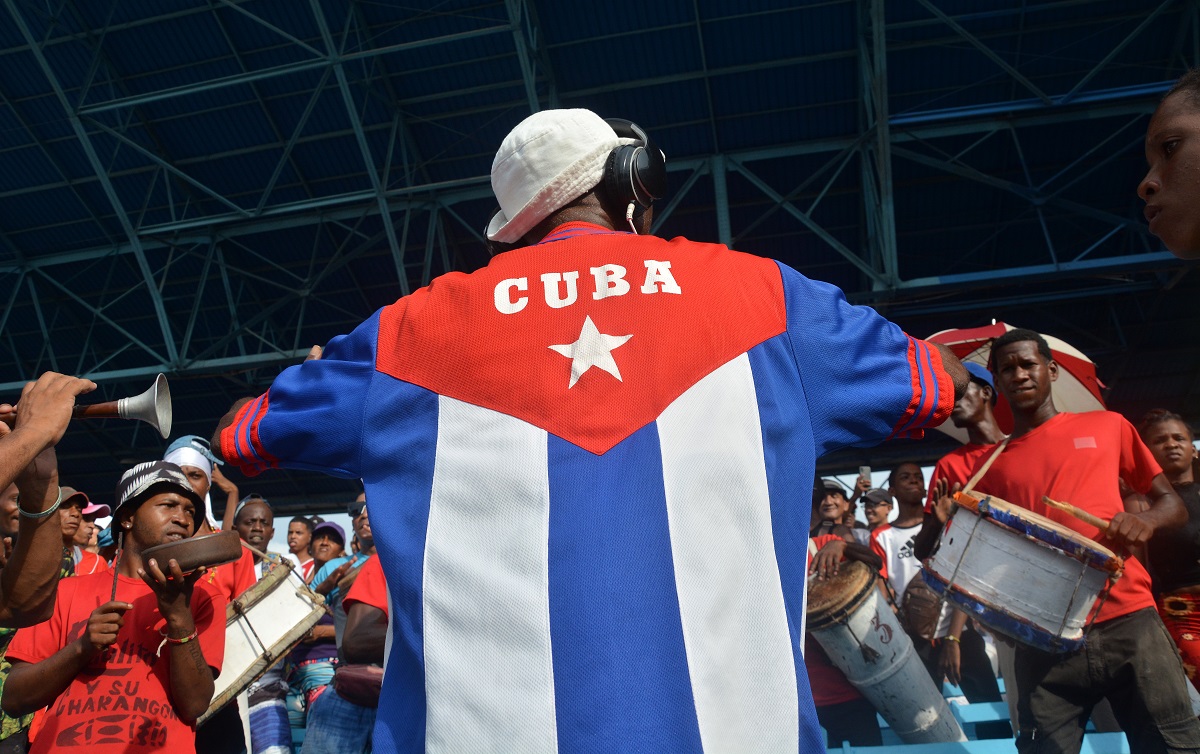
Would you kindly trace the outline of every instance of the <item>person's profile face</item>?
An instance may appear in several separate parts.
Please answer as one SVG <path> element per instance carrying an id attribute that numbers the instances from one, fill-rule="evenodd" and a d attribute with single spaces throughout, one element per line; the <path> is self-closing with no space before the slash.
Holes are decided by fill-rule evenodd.
<path id="1" fill-rule="evenodd" d="M 1186 259 L 1200 258 L 1200 174 L 1200 109 L 1185 92 L 1177 92 L 1162 102 L 1150 121 L 1145 140 L 1145 152 L 1148 170 L 1138 187 L 1138 194 L 1146 203 L 1144 214 L 1149 224 L 1149 229 L 1176 256 Z"/>
<path id="2" fill-rule="evenodd" d="M 979 413 L 987 398 L 988 390 L 972 378 L 968 384 L 961 398 L 955 403 L 951 415 L 951 420 L 956 427 L 963 428 L 969 425 Z"/>
<path id="3" fill-rule="evenodd" d="M 20 518 L 18 505 L 19 495 L 17 485 L 13 483 L 0 493 L 0 537 L 11 537 L 16 535 L 19 529 Z"/>

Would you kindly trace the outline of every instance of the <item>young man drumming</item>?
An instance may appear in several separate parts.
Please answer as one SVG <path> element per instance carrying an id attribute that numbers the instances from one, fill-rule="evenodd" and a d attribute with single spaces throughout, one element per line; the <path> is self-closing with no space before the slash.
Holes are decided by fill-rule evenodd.
<path id="1" fill-rule="evenodd" d="M 1071 503 L 1110 522 L 1104 544 L 1116 550 L 1144 544 L 1157 532 L 1182 524 L 1186 510 L 1134 429 L 1124 418 L 1114 412 L 1058 413 L 1050 391 L 1059 370 L 1043 337 L 1029 330 L 1012 330 L 994 341 L 991 367 L 998 387 L 1014 411 L 1014 430 L 1010 440 L 976 488 L 1047 517 L 1087 537 L 1101 540 L 1099 529 L 1042 503 L 1043 496 Z M 1101 606 L 1082 649 L 1054 655 L 1022 645 L 1015 652 L 1016 679 L 1019 695 L 1019 752 L 1079 752 L 1089 711 L 1103 698 L 1108 698 L 1133 750 L 1142 754 L 1200 750 L 1200 724 L 1191 711 L 1183 669 L 1174 646 L 1155 610 L 1148 572 L 1140 561 L 1128 557 L 1124 573 Z M 1150 508 L 1140 513 L 1127 513 L 1118 487 L 1118 478 L 1149 498 Z"/>

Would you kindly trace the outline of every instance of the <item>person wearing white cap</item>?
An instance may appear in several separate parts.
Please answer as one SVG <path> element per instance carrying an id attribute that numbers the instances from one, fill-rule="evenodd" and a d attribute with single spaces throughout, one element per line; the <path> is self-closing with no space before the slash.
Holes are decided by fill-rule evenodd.
<path id="1" fill-rule="evenodd" d="M 169 445 L 163 460 L 177 464 L 181 467 L 195 490 L 204 499 L 205 513 L 198 535 L 203 535 L 215 531 L 231 529 L 239 496 L 238 487 L 221 473 L 219 468 L 222 463 L 212 452 L 208 440 L 195 435 L 186 435 L 178 438 Z M 225 512 L 220 528 L 217 527 L 209 491 L 214 483 L 226 496 Z"/>
<path id="2" fill-rule="evenodd" d="M 213 449 L 250 476 L 280 466 L 363 479 L 371 504 L 370 519 L 392 600 L 392 642 L 372 740 L 375 751 L 822 750 L 822 741 L 801 656 L 807 548 L 808 501 L 817 457 L 840 447 L 919 433 L 945 419 L 967 376 L 953 355 L 908 336 L 869 308 L 849 306 L 840 291 L 775 262 L 717 245 L 650 236 L 653 206 L 668 185 L 664 154 L 642 128 L 581 109 L 539 111 L 517 124 L 500 145 L 490 173 L 500 209 L 487 228 L 498 251 L 487 267 L 467 275 L 452 272 L 378 312 L 356 329 L 278 376 L 264 396 L 237 402 L 218 427 Z"/>

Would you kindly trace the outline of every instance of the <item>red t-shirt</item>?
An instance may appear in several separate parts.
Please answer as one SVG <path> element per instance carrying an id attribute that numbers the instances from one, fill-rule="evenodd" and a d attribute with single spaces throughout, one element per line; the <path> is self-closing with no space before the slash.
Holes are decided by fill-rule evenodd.
<path id="1" fill-rule="evenodd" d="M 352 603 L 360 602 L 376 608 L 388 615 L 387 594 L 387 585 L 379 557 L 371 556 L 361 568 L 358 576 L 343 600 L 343 608 L 348 614 Z"/>
<path id="2" fill-rule="evenodd" d="M 134 605 L 125 615 L 115 648 L 98 655 L 51 705 L 29 754 L 73 750 L 88 754 L 136 754 L 160 751 L 195 752 L 195 729 L 178 718 L 168 700 L 170 664 L 166 655 L 156 657 L 164 624 L 151 588 L 139 579 L 120 576 L 116 598 Z M 9 661 L 42 662 L 84 634 L 90 613 L 110 599 L 113 580 L 111 572 L 60 580 L 53 616 L 44 623 L 18 631 L 7 651 Z M 200 648 L 209 666 L 219 671 L 224 655 L 226 599 L 209 587 L 199 586 L 193 590 L 191 606 Z"/>
<path id="3" fill-rule="evenodd" d="M 96 553 L 81 549 L 79 562 L 75 565 L 75 573 L 80 576 L 85 575 L 89 575 L 94 573 L 111 572 L 108 563 Z"/>
<path id="4" fill-rule="evenodd" d="M 1104 410 L 1078 414 L 1060 413 L 1027 434 L 1012 439 L 976 487 L 977 491 L 993 495 L 1013 504 L 1029 509 L 1093 540 L 1099 539 L 1100 530 L 1062 511 L 1050 507 L 1041 502 L 1042 496 L 1069 503 L 1107 520 L 1125 509 L 1119 490 L 1118 479 L 1122 479 L 1135 491 L 1147 494 L 1154 478 L 1162 472 L 1160 466 L 1140 439 L 1132 425 L 1118 414 Z M 1154 605 L 1147 568 L 1134 558 L 1126 558 L 1124 575 L 1117 580 L 1095 620 L 1102 622 Z"/>
<path id="5" fill-rule="evenodd" d="M 201 582 L 209 584 L 226 597 L 226 601 L 232 601 L 252 586 L 258 581 L 253 554 L 249 550 L 243 547 L 239 560 L 212 568 L 201 578 Z"/>
<path id="6" fill-rule="evenodd" d="M 806 635 L 803 658 L 808 674 L 815 706 L 822 707 L 846 702 L 862 698 L 860 693 L 847 679 L 842 671 L 833 664 L 819 644 L 810 635 Z M 830 534 L 816 537 L 812 539 L 817 551 L 832 541 L 844 538 Z M 812 554 L 808 558 L 808 563 L 811 567 Z"/>
<path id="7" fill-rule="evenodd" d="M 965 486 L 975 469 L 979 468 L 982 459 L 986 459 L 995 448 L 994 444 L 984 445 L 968 443 L 943 456 L 938 462 L 930 479 L 928 494 L 924 512 L 932 514 L 935 491 L 935 482 L 939 479 L 946 479 L 950 489 L 956 482 Z"/>

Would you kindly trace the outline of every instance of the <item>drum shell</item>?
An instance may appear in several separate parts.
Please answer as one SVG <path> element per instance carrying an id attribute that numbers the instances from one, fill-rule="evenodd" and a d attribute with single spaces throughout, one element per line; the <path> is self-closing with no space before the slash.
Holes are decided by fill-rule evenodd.
<path id="1" fill-rule="evenodd" d="M 903 741 L 908 744 L 965 741 L 966 737 L 917 654 L 909 637 L 900 626 L 888 601 L 883 597 L 869 568 L 860 563 L 847 562 L 835 578 L 847 586 L 845 602 L 826 602 L 823 608 L 812 612 L 807 617 L 810 633 L 853 686 L 871 703 Z M 862 570 L 869 575 L 863 588 Z"/>
<path id="2" fill-rule="evenodd" d="M 1044 651 L 1069 651 L 1081 647 L 1091 608 L 1108 581 L 1108 572 L 1041 539 L 1013 529 L 986 515 L 982 516 L 963 506 L 955 510 L 926 566 L 924 577 L 931 587 L 944 594 L 952 581 L 947 598 L 988 628 Z M 1012 505 L 996 509 L 1008 515 L 1022 515 Z M 1105 557 L 1097 545 L 1093 562 Z M 1064 529 L 1057 537 L 1072 533 Z"/>
<path id="3" fill-rule="evenodd" d="M 288 564 L 280 564 L 228 605 L 226 615 L 226 640 L 222 671 L 216 680 L 212 702 L 197 724 L 202 724 L 284 657 L 320 619 L 325 612 L 323 597 L 312 591 Z"/>

